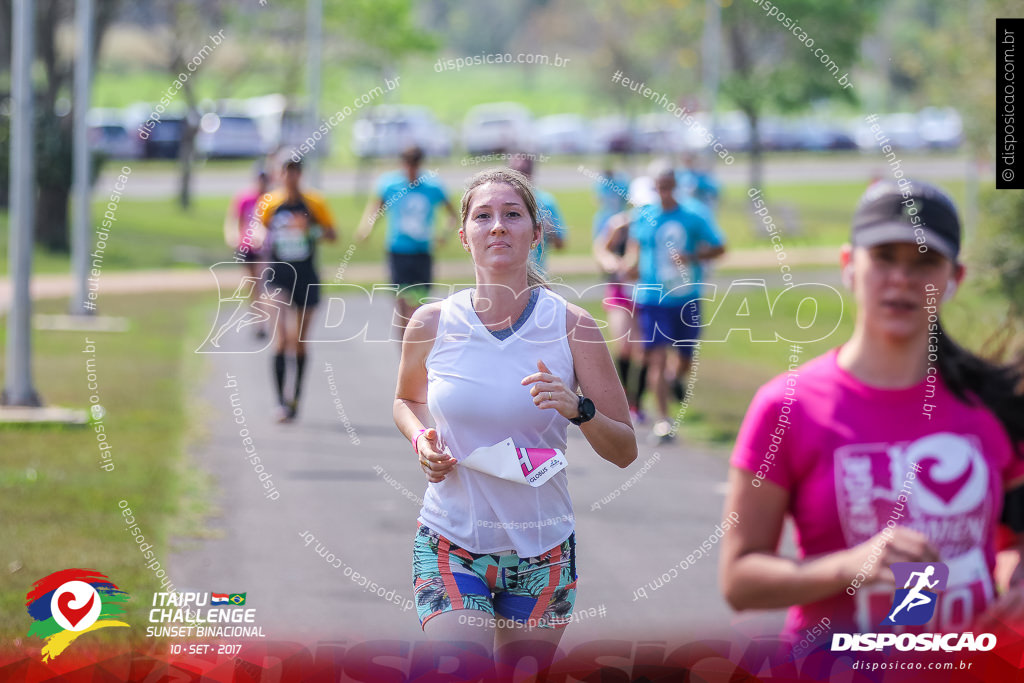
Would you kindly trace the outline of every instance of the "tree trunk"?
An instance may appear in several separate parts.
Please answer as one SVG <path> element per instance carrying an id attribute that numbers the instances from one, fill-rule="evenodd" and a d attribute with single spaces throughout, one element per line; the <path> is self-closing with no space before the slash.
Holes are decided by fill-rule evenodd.
<path id="1" fill-rule="evenodd" d="M 764 190 L 762 186 L 763 170 L 763 152 L 761 140 L 758 128 L 759 117 L 756 111 L 751 109 L 745 111 L 750 127 L 750 187 Z"/>
<path id="2" fill-rule="evenodd" d="M 70 250 L 68 224 L 68 212 L 70 189 L 70 184 L 59 186 L 41 186 L 38 190 L 35 221 L 36 243 L 53 252 L 68 253 Z"/>
<path id="3" fill-rule="evenodd" d="M 180 171 L 179 203 L 182 209 L 189 210 L 191 203 L 191 189 L 195 140 L 198 126 L 192 123 L 192 116 L 187 114 L 179 151 Z"/>

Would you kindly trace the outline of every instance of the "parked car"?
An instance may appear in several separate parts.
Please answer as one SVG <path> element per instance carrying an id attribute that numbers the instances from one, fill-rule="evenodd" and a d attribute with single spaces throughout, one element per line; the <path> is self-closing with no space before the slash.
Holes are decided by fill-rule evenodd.
<path id="1" fill-rule="evenodd" d="M 575 114 L 560 114 L 547 116 L 537 119 L 534 130 L 534 144 L 538 152 L 546 154 L 584 154 L 594 151 L 598 151 L 590 125 L 582 116 Z"/>
<path id="2" fill-rule="evenodd" d="M 919 131 L 917 115 L 909 113 L 896 113 L 877 117 L 876 124 L 884 137 L 893 148 L 907 150 L 923 149 L 926 144 Z M 868 122 L 861 121 L 856 132 L 856 140 L 859 148 L 866 151 L 877 150 L 881 142 L 876 137 L 876 133 Z"/>
<path id="3" fill-rule="evenodd" d="M 732 153 L 750 150 L 751 136 L 749 122 L 745 114 L 738 111 L 730 111 L 722 114 L 717 120 L 713 131 L 720 143 Z"/>
<path id="4" fill-rule="evenodd" d="M 638 117 L 636 127 L 637 150 L 658 154 L 669 154 L 684 150 L 686 136 L 686 126 L 682 121 L 667 113 L 650 113 Z"/>
<path id="5" fill-rule="evenodd" d="M 631 153 L 637 151 L 637 142 L 634 127 L 630 120 L 622 116 L 611 115 L 598 118 L 593 122 L 592 133 L 595 150 L 601 153 Z"/>
<path id="6" fill-rule="evenodd" d="M 353 149 L 356 155 L 362 158 L 398 156 L 406 147 L 414 144 L 422 147 L 428 156 L 441 157 L 450 156 L 452 149 L 452 134 L 449 128 L 439 123 L 427 108 L 418 106 L 396 105 L 380 105 L 369 110 L 353 124 Z"/>
<path id="7" fill-rule="evenodd" d="M 959 114 L 954 108 L 941 108 L 929 107 L 920 111 L 917 116 L 919 133 L 925 145 L 931 148 L 944 149 L 954 149 L 960 146 L 963 140 L 963 123 Z"/>
<path id="8" fill-rule="evenodd" d="M 136 131 L 143 145 L 143 157 L 149 159 L 156 158 L 173 159 L 178 158 L 185 127 L 185 117 L 164 117 L 155 121 L 151 119 L 143 122 Z"/>
<path id="9" fill-rule="evenodd" d="M 804 148 L 801 138 L 801 130 L 792 122 L 781 118 L 770 116 L 765 116 L 758 121 L 758 131 L 762 149 L 776 151 L 792 151 Z"/>
<path id="10" fill-rule="evenodd" d="M 196 137 L 196 149 L 199 155 L 209 158 L 254 158 L 262 156 L 267 152 L 255 120 L 248 116 L 233 114 L 221 114 L 210 112 L 201 116 L 199 130 Z"/>
<path id="11" fill-rule="evenodd" d="M 473 107 L 467 113 L 464 120 L 462 131 L 463 144 L 467 153 L 473 155 L 520 151 L 532 149 L 532 117 L 528 109 L 516 103 L 492 103 Z"/>
<path id="12" fill-rule="evenodd" d="M 142 142 L 134 131 L 130 129 L 121 110 L 111 109 L 92 109 L 87 113 L 88 138 L 90 149 L 94 152 L 115 159 L 134 159 L 142 156 Z"/>

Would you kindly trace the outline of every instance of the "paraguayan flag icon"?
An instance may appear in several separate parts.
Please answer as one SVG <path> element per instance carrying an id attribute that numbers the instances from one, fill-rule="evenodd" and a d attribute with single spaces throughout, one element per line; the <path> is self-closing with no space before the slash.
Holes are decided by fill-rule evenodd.
<path id="1" fill-rule="evenodd" d="M 459 465 L 487 474 L 518 483 L 539 487 L 567 465 L 563 452 L 557 449 L 539 448 L 517 448 L 512 439 L 509 438 L 492 446 L 477 448 L 465 458 L 459 461 Z"/>

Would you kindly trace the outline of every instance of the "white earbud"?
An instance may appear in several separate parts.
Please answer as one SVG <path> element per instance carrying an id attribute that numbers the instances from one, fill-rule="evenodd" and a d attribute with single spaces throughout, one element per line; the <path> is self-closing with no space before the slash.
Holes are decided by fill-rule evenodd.
<path id="1" fill-rule="evenodd" d="M 853 287 L 853 275 L 852 266 L 848 265 L 841 268 L 841 277 L 843 285 L 848 289 L 852 291 Z"/>

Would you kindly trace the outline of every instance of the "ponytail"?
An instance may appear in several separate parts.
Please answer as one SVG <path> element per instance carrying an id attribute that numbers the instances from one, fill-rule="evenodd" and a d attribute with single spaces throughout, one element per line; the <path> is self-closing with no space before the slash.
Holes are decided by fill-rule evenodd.
<path id="1" fill-rule="evenodd" d="M 979 401 L 994 414 L 1003 425 L 1015 447 L 1024 441 L 1024 363 L 1019 362 L 1014 365 L 1000 365 L 979 357 L 958 344 L 946 334 L 940 323 L 938 329 L 938 367 L 944 383 L 957 398 L 968 405 L 975 405 Z"/>

